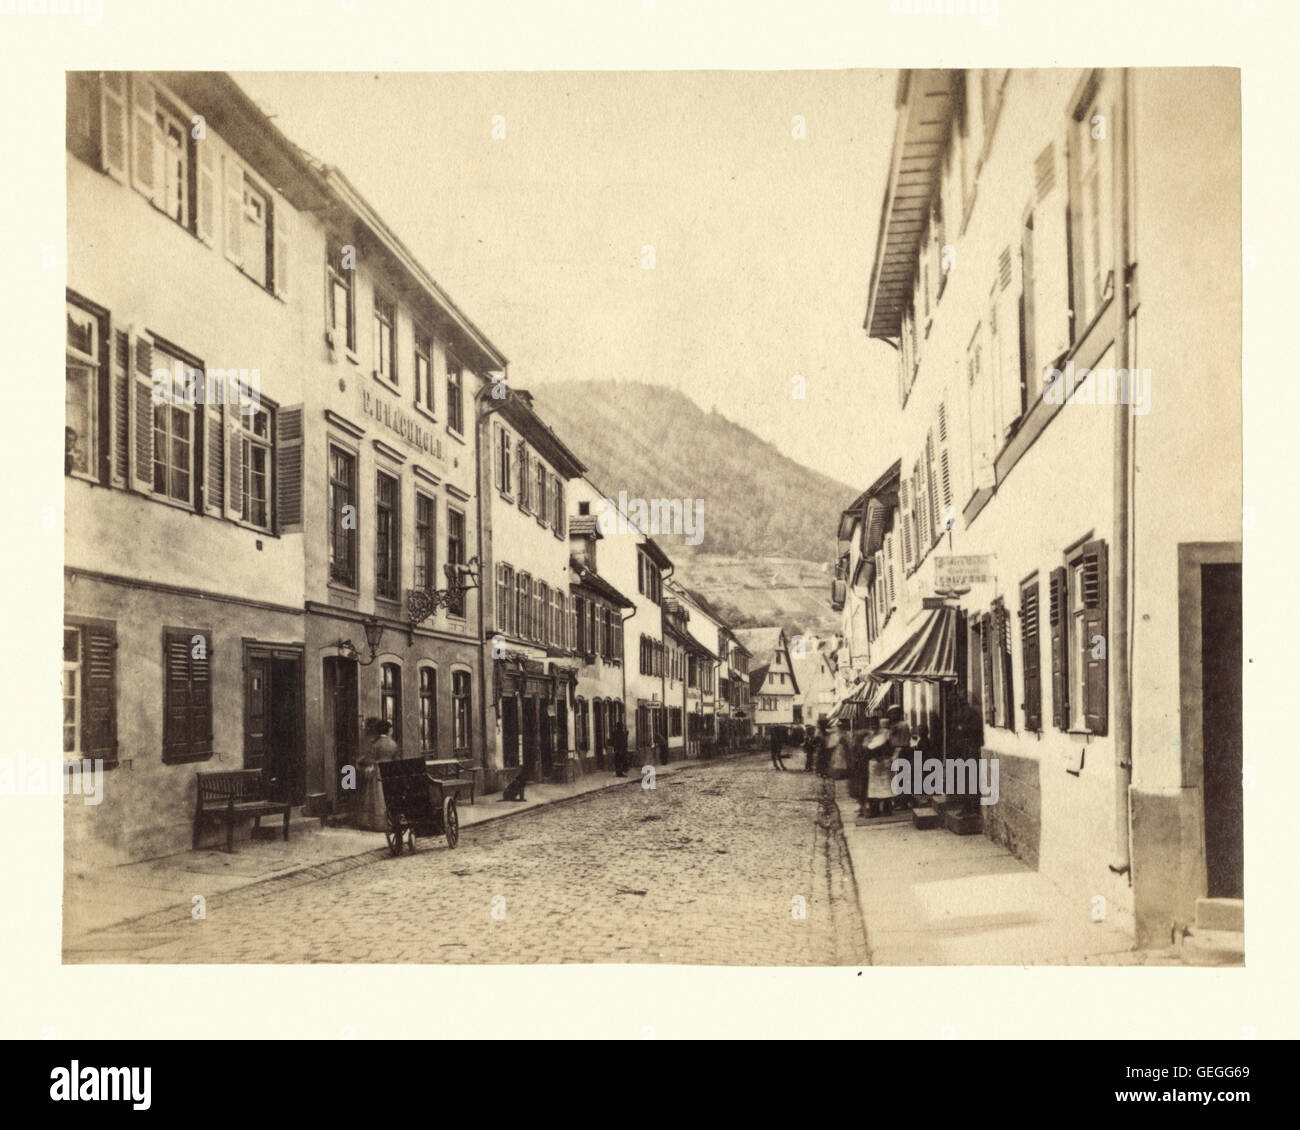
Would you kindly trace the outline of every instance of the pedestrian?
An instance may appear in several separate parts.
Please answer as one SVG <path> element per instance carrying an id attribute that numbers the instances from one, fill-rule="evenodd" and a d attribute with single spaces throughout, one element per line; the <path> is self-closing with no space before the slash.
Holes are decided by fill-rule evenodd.
<path id="1" fill-rule="evenodd" d="M 778 770 L 786 770 L 782 759 L 783 753 L 782 733 L 779 727 L 773 726 L 770 732 L 770 743 L 771 759 L 773 767 Z"/>
<path id="2" fill-rule="evenodd" d="M 876 719 L 876 730 L 866 738 L 863 747 L 861 761 L 863 776 L 859 815 L 872 817 L 892 813 L 894 796 L 890 768 L 894 754 L 890 741 L 890 729 L 887 719 L 882 716 Z"/>
<path id="3" fill-rule="evenodd" d="M 823 719 L 820 724 L 822 732 L 816 751 L 816 771 L 819 777 L 829 777 L 829 765 L 839 744 L 840 738 L 838 729 L 832 728 L 828 719 Z"/>
<path id="4" fill-rule="evenodd" d="M 614 775 L 618 777 L 626 777 L 628 753 L 628 740 L 627 729 L 623 722 L 619 721 L 615 724 L 614 735 Z"/>
<path id="5" fill-rule="evenodd" d="M 805 730 L 804 739 L 802 743 L 805 754 L 804 772 L 813 772 L 818 733 L 815 725 L 808 725 Z"/>
<path id="6" fill-rule="evenodd" d="M 895 758 L 904 758 L 910 760 L 913 743 L 911 725 L 905 720 L 902 706 L 894 705 L 889 708 L 889 742 L 892 754 L 891 761 Z M 899 806 L 906 806 L 912 800 L 912 794 L 905 796 L 900 795 L 897 799 Z M 921 783 L 913 781 L 913 795 Z"/>
<path id="7" fill-rule="evenodd" d="M 367 720 L 367 730 L 374 735 L 368 749 L 358 760 L 358 782 L 357 824 L 361 828 L 374 831 L 386 830 L 386 810 L 378 768 L 378 763 L 399 758 L 401 754 L 400 747 L 391 735 L 392 721 L 372 718 Z"/>

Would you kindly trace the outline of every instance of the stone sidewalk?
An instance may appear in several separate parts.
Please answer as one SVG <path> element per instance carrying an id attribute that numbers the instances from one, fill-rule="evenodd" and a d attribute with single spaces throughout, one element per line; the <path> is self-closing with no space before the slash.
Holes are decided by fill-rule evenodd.
<path id="1" fill-rule="evenodd" d="M 1135 951 L 1130 935 L 1114 921 L 1093 922 L 1085 909 L 1073 904 L 1048 879 L 983 835 L 957 836 L 942 828 L 919 830 L 909 820 L 860 826 L 855 823 L 856 803 L 849 795 L 847 781 L 838 781 L 836 791 L 873 965 L 1183 965 L 1175 950 Z"/>
<path id="2" fill-rule="evenodd" d="M 63 899 L 63 933 L 65 942 L 161 911 L 190 905 L 195 891 L 210 896 L 311 870 L 317 878 L 348 869 L 371 855 L 376 860 L 389 856 L 382 833 L 325 826 L 316 818 L 296 818 L 290 824 L 290 840 L 237 840 L 234 855 L 214 848 L 182 852 L 103 870 L 65 859 Z M 626 779 L 615 778 L 610 771 L 596 771 L 567 784 L 528 784 L 525 802 L 505 802 L 499 793 L 477 796 L 475 802 L 458 807 L 461 829 L 569 801 L 606 788 L 640 787 L 640 770 L 633 768 Z M 657 777 L 666 777 L 681 769 L 729 760 L 721 758 L 710 761 L 686 760 L 653 766 Z"/>

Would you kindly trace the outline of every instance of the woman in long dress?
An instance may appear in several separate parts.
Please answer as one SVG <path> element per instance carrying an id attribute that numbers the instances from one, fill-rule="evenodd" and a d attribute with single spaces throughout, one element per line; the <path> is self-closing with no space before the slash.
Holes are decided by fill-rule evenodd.
<path id="1" fill-rule="evenodd" d="M 894 748 L 890 741 L 890 727 L 885 719 L 881 717 L 877 731 L 868 738 L 865 744 L 864 754 L 867 759 L 867 776 L 864 802 L 867 810 L 866 814 L 872 817 L 892 813 L 894 798 L 890 765 L 894 758 Z"/>
<path id="2" fill-rule="evenodd" d="M 400 748 L 391 735 L 392 723 L 382 719 L 375 726 L 376 734 L 367 753 L 358 760 L 358 827 L 367 830 L 383 832 L 386 828 L 386 811 L 377 763 L 400 758 Z"/>

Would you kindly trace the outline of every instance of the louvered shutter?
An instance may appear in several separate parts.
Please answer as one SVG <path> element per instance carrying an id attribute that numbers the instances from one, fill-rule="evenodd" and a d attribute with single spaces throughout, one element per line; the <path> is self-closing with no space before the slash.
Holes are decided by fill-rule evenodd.
<path id="1" fill-rule="evenodd" d="M 939 402 L 936 429 L 938 445 L 938 475 L 940 512 L 938 524 L 941 532 L 951 528 L 949 521 L 955 526 L 955 514 L 953 510 L 953 489 L 945 402 Z"/>
<path id="2" fill-rule="evenodd" d="M 1031 395 L 1035 400 L 1042 390 L 1042 370 L 1053 363 L 1068 348 L 1070 329 L 1069 271 L 1067 245 L 1067 197 L 1062 142 L 1049 142 L 1035 160 L 1034 273 L 1035 371 L 1029 373 Z"/>
<path id="3" fill-rule="evenodd" d="M 119 329 L 114 331 L 112 351 L 112 448 L 111 471 L 113 485 L 123 487 L 129 486 L 131 456 L 130 410 L 131 392 L 131 374 L 130 365 L 131 345 L 129 332 Z"/>
<path id="4" fill-rule="evenodd" d="M 223 154 L 224 252 L 229 260 L 242 267 L 243 260 L 241 233 L 243 218 L 244 176 L 242 167 L 231 152 Z"/>
<path id="5" fill-rule="evenodd" d="M 996 690 L 993 680 L 993 653 L 994 641 L 993 618 L 991 614 L 985 612 L 980 619 L 981 652 L 984 718 L 986 724 L 993 725 L 996 720 Z"/>
<path id="6" fill-rule="evenodd" d="M 100 78 L 100 162 L 104 171 L 119 181 L 125 182 L 127 176 L 128 116 L 126 75 L 122 72 L 102 72 Z"/>
<path id="7" fill-rule="evenodd" d="M 936 466 L 933 429 L 929 429 L 926 436 L 925 453 L 925 469 L 927 484 L 927 506 L 930 523 L 927 530 L 927 546 L 933 544 L 937 539 L 941 530 L 938 501 L 938 479 Z"/>
<path id="8" fill-rule="evenodd" d="M 1089 732 L 1099 735 L 1106 735 L 1108 720 L 1108 665 L 1109 643 L 1108 629 L 1107 548 L 1105 542 L 1099 540 L 1085 544 L 1082 554 L 1083 632 L 1081 661 L 1085 664 L 1085 686 L 1084 719 Z"/>
<path id="9" fill-rule="evenodd" d="M 225 438 L 224 410 L 221 403 L 205 402 L 202 408 L 205 433 L 205 462 L 204 507 L 207 512 L 220 517 L 224 512 Z"/>
<path id="10" fill-rule="evenodd" d="M 156 198 L 157 184 L 156 155 L 156 95 L 152 83 L 142 75 L 136 74 L 131 76 L 131 107 L 132 163 L 131 184 L 152 201 Z"/>
<path id="11" fill-rule="evenodd" d="M 303 408 L 299 407 L 278 409 L 276 413 L 276 435 L 273 472 L 276 487 L 277 517 L 278 528 L 282 532 L 300 531 L 303 525 L 303 489 L 304 459 Z"/>
<path id="12" fill-rule="evenodd" d="M 1066 600 L 1066 571 L 1063 566 L 1052 570 L 1049 581 L 1049 620 L 1052 667 L 1052 690 L 1053 724 L 1057 729 L 1069 730 L 1068 671 L 1066 652 L 1066 642 L 1068 635 Z"/>
<path id="13" fill-rule="evenodd" d="M 146 492 L 152 491 L 153 483 L 153 456 L 152 343 L 146 336 L 136 335 L 132 371 L 132 396 L 130 417 L 132 466 L 131 481 L 135 488 Z"/>
<path id="14" fill-rule="evenodd" d="M 211 711 L 210 660 L 212 641 L 205 633 L 189 631 L 167 631 L 164 638 L 165 715 L 164 760 L 176 760 L 206 755 L 211 752 Z M 194 655 L 196 636 L 202 639 L 204 654 L 200 657 Z"/>
<path id="15" fill-rule="evenodd" d="M 518 443 L 517 454 L 519 486 L 518 495 L 518 505 L 520 510 L 526 513 L 528 509 L 529 479 L 530 471 L 529 451 L 522 440 Z"/>
<path id="16" fill-rule="evenodd" d="M 492 426 L 493 436 L 493 453 L 494 467 L 493 480 L 498 490 L 504 491 L 508 488 L 503 479 L 503 467 L 504 463 L 503 452 L 504 439 L 501 427 L 498 423 L 494 422 Z"/>
<path id="17" fill-rule="evenodd" d="M 999 664 L 1002 675 L 1002 705 L 1006 728 L 1010 730 L 1015 730 L 1015 716 L 1013 670 L 1011 650 L 1009 614 L 1002 599 L 998 598 L 994 604 L 996 647 L 995 661 Z"/>
<path id="18" fill-rule="evenodd" d="M 897 595 L 895 573 L 895 557 L 893 539 L 893 534 L 888 534 L 884 540 L 884 549 L 887 578 L 887 589 L 888 603 L 892 607 L 897 605 Z"/>
<path id="19" fill-rule="evenodd" d="M 290 262 L 294 218 L 293 213 L 287 202 L 282 197 L 276 196 L 274 203 L 274 208 L 271 218 L 272 227 L 273 279 L 274 294 L 283 299 L 287 299 L 290 294 L 291 271 Z"/>
<path id="20" fill-rule="evenodd" d="M 908 481 L 900 480 L 899 489 L 899 497 L 901 520 L 901 531 L 903 566 L 905 575 L 910 575 L 914 566 L 913 525 L 914 520 L 911 502 L 911 493 Z"/>
<path id="21" fill-rule="evenodd" d="M 578 646 L 577 639 L 577 598 L 571 595 L 568 599 L 568 650 L 577 650 Z"/>
<path id="22" fill-rule="evenodd" d="M 1039 583 L 1037 579 L 1022 587 L 1020 611 L 1025 729 L 1035 733 L 1042 729 L 1039 611 Z"/>
<path id="23" fill-rule="evenodd" d="M 102 760 L 106 763 L 116 763 L 118 752 L 116 717 L 116 632 L 112 625 L 89 625 L 83 629 L 85 661 L 82 669 L 84 714 L 82 747 L 85 757 Z"/>
<path id="24" fill-rule="evenodd" d="M 210 246 L 214 246 L 216 233 L 217 187 L 217 153 L 215 144 L 207 139 L 197 139 L 195 143 L 197 161 L 196 194 L 196 233 L 203 242 Z"/>
<path id="25" fill-rule="evenodd" d="M 226 479 L 225 500 L 227 517 L 236 520 L 241 520 L 243 511 L 243 442 L 240 407 L 237 398 L 227 406 Z"/>

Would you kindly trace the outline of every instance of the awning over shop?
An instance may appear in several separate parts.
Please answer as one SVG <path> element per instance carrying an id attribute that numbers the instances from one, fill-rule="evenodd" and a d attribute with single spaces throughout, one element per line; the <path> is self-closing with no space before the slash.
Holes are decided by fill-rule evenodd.
<path id="1" fill-rule="evenodd" d="M 886 685 L 892 681 L 956 682 L 958 677 L 956 667 L 957 645 L 957 612 L 955 608 L 944 607 L 929 610 L 920 626 L 899 649 L 870 671 L 871 680 Z"/>

